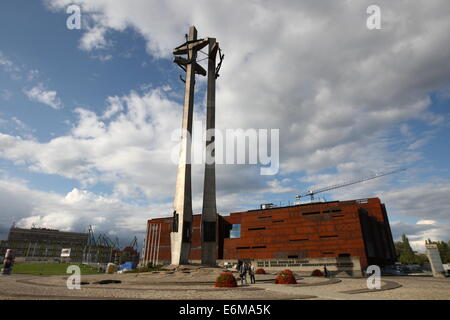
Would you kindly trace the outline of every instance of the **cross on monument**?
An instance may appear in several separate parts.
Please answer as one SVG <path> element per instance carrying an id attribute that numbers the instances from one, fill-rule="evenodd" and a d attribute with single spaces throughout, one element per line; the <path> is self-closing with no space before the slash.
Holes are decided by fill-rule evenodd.
<path id="1" fill-rule="evenodd" d="M 191 143 L 195 77 L 196 73 L 206 77 L 207 71 L 196 62 L 197 52 L 209 44 L 208 57 L 207 120 L 207 129 L 215 129 L 215 82 L 224 55 L 219 54 L 220 60 L 219 64 L 216 68 L 216 56 L 219 49 L 218 44 L 214 38 L 197 39 L 197 30 L 193 25 L 189 30 L 189 34 L 185 43 L 173 49 L 174 60 L 185 72 L 185 89 L 182 124 L 182 135 L 174 201 L 173 223 L 171 236 L 171 265 L 187 264 L 191 246 L 192 224 L 192 202 L 191 179 Z M 202 263 L 210 265 L 215 265 L 217 257 L 217 220 L 215 174 L 214 151 L 210 152 L 213 161 L 205 164 L 204 192 L 201 229 Z M 214 132 L 206 141 L 207 150 L 214 150 Z M 186 54 L 186 58 L 179 56 Z"/>

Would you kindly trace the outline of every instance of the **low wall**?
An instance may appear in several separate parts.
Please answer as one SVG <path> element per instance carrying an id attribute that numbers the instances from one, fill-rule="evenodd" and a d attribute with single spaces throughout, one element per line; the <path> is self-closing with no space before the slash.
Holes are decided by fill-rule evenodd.
<path id="1" fill-rule="evenodd" d="M 267 271 L 271 272 L 275 272 L 287 269 L 294 271 L 299 275 L 308 276 L 316 269 L 318 269 L 323 272 L 325 265 L 330 275 L 335 276 L 350 276 L 359 277 L 363 276 L 362 270 L 359 257 L 353 256 L 355 257 L 329 258 L 315 258 L 293 259 L 242 259 L 245 261 L 255 263 L 257 268 L 263 268 Z M 232 267 L 237 264 L 238 260 L 236 259 L 226 259 L 221 260 L 217 260 L 217 265 L 224 267 Z M 201 260 L 189 260 L 189 264 L 201 264 Z M 170 264 L 170 262 L 160 261 L 161 264 Z"/>
<path id="2" fill-rule="evenodd" d="M 298 273 L 301 275 L 310 275 L 313 270 L 318 269 L 323 272 L 325 265 L 327 270 L 331 275 L 346 276 L 363 276 L 359 257 L 349 257 L 347 258 L 316 258 L 294 259 L 262 259 L 248 260 L 256 264 L 256 268 L 263 268 L 267 271 L 280 271 L 285 269 L 289 269 Z M 238 260 L 218 260 L 217 262 L 219 266 L 231 265 L 235 265 Z"/>

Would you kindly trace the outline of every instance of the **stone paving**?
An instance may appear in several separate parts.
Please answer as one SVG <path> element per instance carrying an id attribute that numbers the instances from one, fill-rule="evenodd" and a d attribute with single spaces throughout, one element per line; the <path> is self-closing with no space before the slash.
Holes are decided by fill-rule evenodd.
<path id="1" fill-rule="evenodd" d="M 70 299 L 171 299 L 182 300 L 186 299 L 231 300 L 285 300 L 308 299 L 369 300 L 422 299 L 439 299 L 450 300 L 450 278 L 438 279 L 427 277 L 383 277 L 381 290 L 368 290 L 365 278 L 334 278 L 330 279 L 313 277 L 305 277 L 297 276 L 297 285 L 281 285 L 272 283 L 276 274 L 256 275 L 257 284 L 240 285 L 236 288 L 214 288 L 214 280 L 221 271 L 217 268 L 186 268 L 178 271 L 163 271 L 155 273 L 86 275 L 81 277 L 83 283 L 80 290 L 69 290 L 66 285 L 67 276 L 44 276 L 20 275 L 0 276 L 0 299 L 55 299 L 59 300 Z M 93 283 L 103 280 L 119 280 L 121 283 L 99 284 Z"/>

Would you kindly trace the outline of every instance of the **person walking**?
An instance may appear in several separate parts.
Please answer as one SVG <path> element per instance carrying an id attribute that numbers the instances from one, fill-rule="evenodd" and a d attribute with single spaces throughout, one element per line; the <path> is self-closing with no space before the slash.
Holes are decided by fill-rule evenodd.
<path id="1" fill-rule="evenodd" d="M 325 265 L 324 266 L 324 275 L 327 279 L 328 277 L 329 274 L 327 269 Z"/>
<path id="2" fill-rule="evenodd" d="M 241 264 L 242 266 L 242 261 L 238 260 L 237 264 L 236 265 L 236 271 L 239 272 L 240 272 Z"/>
<path id="3" fill-rule="evenodd" d="M 247 283 L 248 285 L 246 274 L 247 276 L 247 268 L 245 263 L 242 263 L 240 267 L 239 274 L 240 272 L 241 285 L 243 285 L 245 280 L 246 285 Z"/>
<path id="4" fill-rule="evenodd" d="M 255 271 L 256 273 L 255 267 L 253 263 L 250 263 L 249 273 L 251 282 L 252 284 L 256 283 L 255 276 Z"/>

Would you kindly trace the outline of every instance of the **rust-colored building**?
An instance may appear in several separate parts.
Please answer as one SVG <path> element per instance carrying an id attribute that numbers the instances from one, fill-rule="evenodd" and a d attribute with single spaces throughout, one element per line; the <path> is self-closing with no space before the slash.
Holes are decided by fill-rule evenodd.
<path id="1" fill-rule="evenodd" d="M 232 213 L 228 216 L 219 216 L 218 259 L 225 260 L 250 259 L 290 259 L 346 257 L 359 257 L 362 268 L 372 264 L 382 265 L 391 264 L 395 261 L 396 256 L 391 232 L 385 207 L 378 198 L 357 200 L 310 203 L 283 207 L 276 207 Z M 170 263 L 170 234 L 172 226 L 172 218 L 149 219 L 147 227 L 147 242 L 145 256 L 146 261 L 157 261 L 161 263 Z M 200 221 L 201 215 L 193 215 L 192 245 L 190 255 L 190 261 L 200 260 L 201 255 L 200 238 Z"/>

